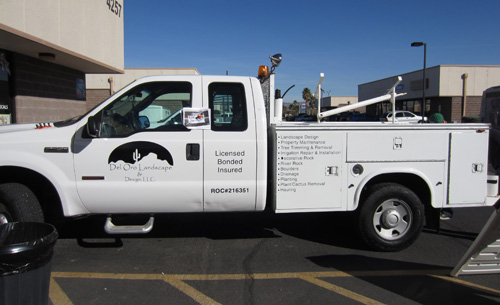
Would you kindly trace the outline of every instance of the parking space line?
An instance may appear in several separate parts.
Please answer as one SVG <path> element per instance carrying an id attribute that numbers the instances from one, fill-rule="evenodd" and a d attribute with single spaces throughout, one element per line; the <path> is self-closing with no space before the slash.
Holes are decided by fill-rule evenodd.
<path id="1" fill-rule="evenodd" d="M 71 301 L 54 279 L 53 277 L 50 278 L 50 282 L 49 295 L 51 300 L 54 305 L 74 305 Z"/>
<path id="2" fill-rule="evenodd" d="M 382 270 L 378 271 L 354 271 L 350 272 L 338 271 L 312 272 L 296 272 L 274 273 L 235 274 L 145 274 L 123 273 L 100 273 L 78 272 L 52 272 L 52 276 L 56 278 L 77 278 L 118 279 L 141 280 L 164 280 L 170 278 L 178 279 L 183 281 L 192 280 L 210 281 L 211 280 L 234 280 L 257 279 L 292 279 L 301 276 L 306 276 L 318 278 L 325 277 L 335 277 L 386 276 L 409 275 L 445 275 L 450 273 L 450 270 Z"/>
<path id="3" fill-rule="evenodd" d="M 361 295 L 350 290 L 346 289 L 311 276 L 299 275 L 298 278 L 308 282 L 326 289 L 333 292 L 351 299 L 361 303 L 369 305 L 374 305 L 385 304 Z"/>
<path id="4" fill-rule="evenodd" d="M 378 276 L 376 277 L 385 276 L 421 276 L 440 275 L 445 276 L 450 274 L 451 269 L 437 269 L 433 270 L 385 270 L 363 271 L 356 271 L 348 272 L 349 276 L 359 277 L 363 277 Z"/>
<path id="5" fill-rule="evenodd" d="M 495 295 L 500 296 L 500 291 L 492 288 L 486 287 L 476 284 L 461 280 L 453 277 L 449 277 L 436 275 L 431 275 L 431 276 L 458 284 L 464 286 L 477 290 L 480 290 L 484 292 L 495 294 Z"/>
<path id="6" fill-rule="evenodd" d="M 337 271 L 309 272 L 267 273 L 243 274 L 142 274 L 120 273 L 101 273 L 79 272 L 52 272 L 51 276 L 49 296 L 54 305 L 74 305 L 54 279 L 55 278 L 98 279 L 125 280 L 162 280 L 185 294 L 200 304 L 205 305 L 212 305 L 221 304 L 186 283 L 186 281 L 207 281 L 236 280 L 295 279 L 299 279 L 323 288 L 343 296 L 364 304 L 383 304 L 379 302 L 352 291 L 333 284 L 323 280 L 321 278 L 365 277 L 377 276 L 379 277 L 392 276 L 429 276 L 441 279 L 482 291 L 491 293 L 500 296 L 500 291 L 498 290 L 450 277 L 449 275 L 451 270 L 443 269 L 438 269 L 434 270 L 391 270 L 369 271 L 353 271 L 349 272 Z"/>
<path id="7" fill-rule="evenodd" d="M 181 291 L 202 305 L 222 305 L 222 304 L 215 301 L 209 297 L 194 288 L 186 283 L 180 280 L 172 278 L 167 278 L 169 279 L 164 279 L 164 281 Z"/>

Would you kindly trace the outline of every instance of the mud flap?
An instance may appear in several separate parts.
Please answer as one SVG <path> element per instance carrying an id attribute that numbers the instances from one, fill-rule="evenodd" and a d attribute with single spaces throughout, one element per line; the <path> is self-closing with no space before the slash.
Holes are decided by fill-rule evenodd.
<path id="1" fill-rule="evenodd" d="M 425 221 L 426 219 L 425 227 L 426 229 L 435 230 L 439 235 L 440 231 L 440 209 L 438 209 L 430 207 L 426 207 L 425 214 Z"/>

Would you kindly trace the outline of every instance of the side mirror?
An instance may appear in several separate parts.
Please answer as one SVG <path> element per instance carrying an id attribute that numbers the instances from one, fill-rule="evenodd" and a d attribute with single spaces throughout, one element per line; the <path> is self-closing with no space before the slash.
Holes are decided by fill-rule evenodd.
<path id="1" fill-rule="evenodd" d="M 149 128 L 151 125 L 148 117 L 146 116 L 139 116 L 139 120 L 142 126 L 142 128 Z"/>
<path id="2" fill-rule="evenodd" d="M 98 119 L 94 116 L 90 116 L 88 119 L 87 124 L 87 132 L 90 137 L 95 138 L 99 136 L 100 132 L 100 124 Z"/>
<path id="3" fill-rule="evenodd" d="M 279 66 L 282 60 L 282 55 L 281 53 L 277 53 L 277 54 L 270 56 L 269 55 L 272 64 L 272 68 L 275 68 Z"/>

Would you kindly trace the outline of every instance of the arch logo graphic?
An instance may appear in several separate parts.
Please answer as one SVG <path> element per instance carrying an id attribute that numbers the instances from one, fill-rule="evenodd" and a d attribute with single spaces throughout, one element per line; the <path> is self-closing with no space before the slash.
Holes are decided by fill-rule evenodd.
<path id="1" fill-rule="evenodd" d="M 174 161 L 170 152 L 164 147 L 156 143 L 143 141 L 138 141 L 123 144 L 114 149 L 109 156 L 108 161 L 110 173 L 113 177 L 118 179 L 123 178 L 125 182 L 153 182 L 161 180 L 161 177 L 173 169 Z"/>

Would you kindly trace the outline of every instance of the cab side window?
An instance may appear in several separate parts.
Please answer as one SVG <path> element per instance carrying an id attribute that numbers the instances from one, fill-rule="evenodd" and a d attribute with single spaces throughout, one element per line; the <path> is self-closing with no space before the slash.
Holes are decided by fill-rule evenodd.
<path id="1" fill-rule="evenodd" d="M 211 129 L 214 131 L 242 131 L 246 130 L 248 126 L 247 111 L 244 86 L 240 83 L 213 83 L 209 85 L 209 106 L 211 110 Z"/>
<path id="2" fill-rule="evenodd" d="M 101 137 L 124 137 L 139 131 L 163 131 L 172 130 L 183 131 L 187 130 L 182 124 L 182 111 L 183 107 L 191 107 L 192 84 L 188 82 L 151 82 L 136 86 L 117 99 L 102 111 L 101 122 Z"/>

